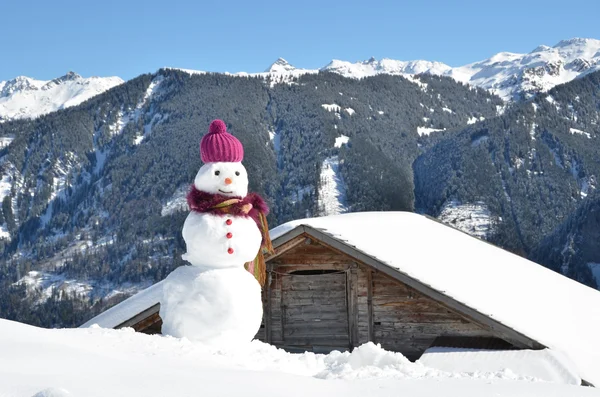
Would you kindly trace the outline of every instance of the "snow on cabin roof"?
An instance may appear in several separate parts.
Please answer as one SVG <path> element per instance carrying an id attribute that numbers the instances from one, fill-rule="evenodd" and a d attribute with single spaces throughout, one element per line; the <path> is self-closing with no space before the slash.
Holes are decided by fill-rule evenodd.
<path id="1" fill-rule="evenodd" d="M 161 281 L 145 289 L 96 316 L 79 327 L 86 328 L 95 324 L 103 328 L 114 328 L 122 324 L 126 321 L 132 318 L 160 302 L 162 291 L 163 282 Z"/>
<path id="2" fill-rule="evenodd" d="M 535 263 L 421 215 L 407 212 L 364 212 L 292 221 L 273 229 L 270 236 L 273 240 L 302 225 L 309 226 L 374 258 L 378 261 L 407 275 L 459 302 L 551 348 L 567 354 L 579 368 L 581 378 L 600 386 L 600 292 L 570 279 Z"/>
<path id="3" fill-rule="evenodd" d="M 275 240 L 300 226 L 308 226 L 321 232 L 428 286 L 494 320 L 548 347 L 567 354 L 576 364 L 581 378 L 596 385 L 600 385 L 600 313 L 600 292 L 565 277 L 542 266 L 421 215 L 405 212 L 363 212 L 291 221 L 271 230 L 271 239 Z M 114 328 L 159 302 L 162 289 L 162 281 L 152 286 L 81 325 L 87 327 L 96 324 L 106 328 Z"/>

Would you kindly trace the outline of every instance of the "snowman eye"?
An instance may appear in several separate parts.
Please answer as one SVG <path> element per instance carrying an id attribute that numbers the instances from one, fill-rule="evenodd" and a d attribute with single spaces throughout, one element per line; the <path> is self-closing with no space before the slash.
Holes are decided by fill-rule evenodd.
<path id="1" fill-rule="evenodd" d="M 236 176 L 239 176 L 240 174 L 239 170 L 238 172 L 237 170 L 235 173 Z"/>
<path id="2" fill-rule="evenodd" d="M 218 170 L 214 172 L 214 175 L 218 176 L 220 173 L 220 171 Z"/>

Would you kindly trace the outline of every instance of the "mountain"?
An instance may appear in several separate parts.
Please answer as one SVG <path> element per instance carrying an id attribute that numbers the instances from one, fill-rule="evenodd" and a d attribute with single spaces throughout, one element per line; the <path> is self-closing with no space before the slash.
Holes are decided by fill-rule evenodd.
<path id="1" fill-rule="evenodd" d="M 592 72 L 600 70 L 600 40 L 577 38 L 561 41 L 552 47 L 542 45 L 527 54 L 520 54 L 504 52 L 482 61 L 455 68 L 445 74 L 457 80 L 487 89 L 506 100 L 513 100 L 528 99 L 538 93 L 546 92 L 557 85 L 562 84 Z"/>
<path id="2" fill-rule="evenodd" d="M 266 71 L 265 69 L 265 73 L 286 73 L 295 71 L 297 68 L 290 64 L 284 59 L 282 58 L 278 58 L 278 60 L 273 63 Z"/>
<path id="3" fill-rule="evenodd" d="M 353 63 L 335 60 L 321 69 L 341 74 L 346 77 L 359 78 L 381 74 L 403 75 L 424 73 L 448 76 L 458 81 L 486 89 L 507 101 L 531 98 L 535 94 L 545 92 L 555 86 L 600 69 L 600 40 L 577 38 L 564 40 L 552 47 L 541 45 L 528 54 L 503 52 L 481 61 L 458 67 L 451 67 L 443 63 L 424 61 L 401 61 L 386 59 L 378 61 L 373 58 L 367 61 Z"/>
<path id="4" fill-rule="evenodd" d="M 423 60 L 407 61 L 395 60 L 386 58 L 378 60 L 373 57 L 365 61 L 353 62 L 334 60 L 320 69 L 306 69 L 296 68 L 281 57 L 262 73 L 249 73 L 243 72 L 231 74 L 238 76 L 266 77 L 273 84 L 290 82 L 292 78 L 305 74 L 315 74 L 320 71 L 336 73 L 345 77 L 357 79 L 383 74 L 401 76 L 409 79 L 418 74 L 427 74 L 450 77 L 458 82 L 485 89 L 509 102 L 516 102 L 529 99 L 539 93 L 543 93 L 558 85 L 563 84 L 596 71 L 600 70 L 600 40 L 581 38 L 575 38 L 561 41 L 552 47 L 541 45 L 529 53 L 524 54 L 505 52 L 499 53 L 487 59 L 462 66 L 452 67 L 443 63 Z"/>
<path id="5" fill-rule="evenodd" d="M 600 247 L 598 243 L 600 239 L 600 195 L 596 194 L 593 198 L 584 201 L 576 211 L 571 215 L 551 234 L 542 241 L 530 255 L 531 259 L 556 271 L 566 274 L 570 277 L 583 280 L 590 285 L 600 285 Z"/>
<path id="6" fill-rule="evenodd" d="M 529 99 L 536 94 L 546 92 L 557 85 L 563 84 L 581 76 L 600 70 L 600 40 L 580 38 L 561 41 L 552 47 L 541 45 L 529 53 L 525 54 L 502 52 L 484 60 L 457 67 L 452 67 L 443 63 L 422 60 L 408 61 L 393 60 L 385 58 L 380 60 L 373 58 L 365 61 L 353 62 L 334 60 L 319 70 L 339 74 L 349 78 L 362 78 L 381 74 L 400 75 L 408 78 L 417 74 L 430 74 L 450 77 L 460 82 L 486 89 L 507 101 L 516 101 Z M 318 70 L 298 69 L 281 58 L 265 71 L 272 75 L 284 75 L 304 73 L 317 73 Z"/>
<path id="7" fill-rule="evenodd" d="M 318 73 L 318 70 L 306 69 L 297 68 L 282 58 L 278 58 L 273 64 L 263 72 L 257 73 L 252 73 L 240 72 L 231 74 L 227 73 L 229 75 L 241 77 L 258 77 L 269 81 L 271 87 L 277 84 L 293 84 L 293 80 L 305 74 L 314 74 Z"/>
<path id="8" fill-rule="evenodd" d="M 454 134 L 443 138 L 417 158 L 413 164 L 415 187 L 415 205 L 417 210 L 443 219 L 464 228 L 482 232 L 481 236 L 491 242 L 526 256 L 535 253 L 540 262 L 594 287 L 599 286 L 576 261 L 553 255 L 551 262 L 548 256 L 557 249 L 543 240 L 573 215 L 577 218 L 592 216 L 591 207 L 584 204 L 597 193 L 600 170 L 600 71 L 556 87 L 528 101 L 515 104 L 498 117 L 471 125 Z M 585 241 L 580 247 L 596 243 L 595 237 L 599 231 L 591 232 L 592 226 L 579 236 Z M 583 255 L 589 261 L 600 261 L 598 251 L 583 249 L 574 256 Z M 567 232 L 563 230 L 552 240 L 564 248 Z M 572 215 L 580 207 L 581 213 Z"/>
<path id="9" fill-rule="evenodd" d="M 123 80 L 117 77 L 96 77 L 84 78 L 72 71 L 63 76 L 49 81 L 37 80 L 23 76 L 7 81 L 0 81 L 0 123 L 15 119 L 37 117 L 57 110 L 74 106 L 115 86 L 123 83 Z"/>
<path id="10" fill-rule="evenodd" d="M 187 212 L 184 196 L 200 165 L 198 145 L 211 120 L 220 117 L 243 143 L 251 190 L 264 195 L 271 206 L 269 225 L 274 226 L 288 220 L 343 211 L 387 210 L 412 210 L 414 206 L 412 163 L 417 156 L 439 139 L 473 120 L 494 118 L 504 102 L 487 92 L 457 83 L 450 78 L 426 75 L 406 79 L 400 76 L 380 75 L 358 80 L 326 72 L 303 74 L 280 85 L 262 77 L 236 76 L 165 69 L 151 75 L 144 75 L 115 87 L 75 107 L 55 112 L 33 120 L 17 120 L 0 124 L 0 137 L 10 136 L 15 139 L 0 151 L 0 226 L 5 238 L 0 240 L 1 260 L 7 265 L 0 268 L 0 303 L 0 316 L 47 326 L 74 324 L 117 300 L 161 279 L 182 262 L 183 243 L 180 232 Z"/>
<path id="11" fill-rule="evenodd" d="M 486 89 L 507 101 L 517 101 L 530 98 L 535 94 L 546 92 L 553 87 L 600 69 L 600 40 L 579 38 L 564 40 L 552 47 L 541 45 L 528 54 L 503 52 L 481 61 L 457 67 L 452 67 L 440 62 L 434 62 L 422 60 L 410 61 L 401 61 L 384 58 L 378 61 L 374 58 L 354 63 L 335 59 L 320 69 L 306 69 L 296 68 L 281 57 L 262 73 L 250 73 L 242 72 L 231 74 L 237 76 L 250 76 L 268 78 L 272 84 L 285 83 L 304 74 L 315 74 L 320 71 L 336 73 L 348 78 L 362 78 L 381 74 L 398 75 L 408 78 L 417 74 L 430 74 L 450 77 L 460 82 Z M 84 78 L 70 71 L 65 76 L 49 81 L 36 80 L 21 76 L 9 81 L 0 81 L 0 122 L 18 118 L 35 117 L 60 109 L 76 105 L 117 85 L 122 84 L 123 80 L 117 77 L 96 77 Z M 179 69 L 193 74 L 206 72 Z"/>

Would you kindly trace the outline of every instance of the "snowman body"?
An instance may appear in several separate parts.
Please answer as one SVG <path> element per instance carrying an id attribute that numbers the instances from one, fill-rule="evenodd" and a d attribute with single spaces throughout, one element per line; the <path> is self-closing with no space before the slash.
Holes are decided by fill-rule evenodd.
<path id="1" fill-rule="evenodd" d="M 238 267 L 254 259 L 260 248 L 262 236 L 254 220 L 248 217 L 225 215 L 218 215 L 207 213 L 190 212 L 184 223 L 182 234 L 188 251 L 181 257 L 193 265 L 211 269 Z"/>
<path id="2" fill-rule="evenodd" d="M 261 246 L 262 236 L 257 224 L 251 217 L 191 211 L 185 221 L 182 232 L 187 251 L 182 257 L 192 265 L 179 267 L 165 279 L 159 315 L 163 321 L 162 334 L 183 337 L 206 344 L 223 347 L 251 341 L 258 331 L 262 320 L 262 310 L 261 288 L 255 277 L 244 268 L 245 263 L 254 260 Z M 217 162 L 205 164 L 199 171 L 194 181 L 195 188 L 204 192 L 229 197 L 246 197 L 248 181 L 246 170 L 240 162 Z"/>
<path id="3" fill-rule="evenodd" d="M 236 267 L 217 269 L 209 269 L 193 266 L 182 266 L 173 271 L 167 278 L 164 285 L 160 313 L 163 323 L 162 333 L 177 337 L 185 337 L 190 340 L 218 347 L 231 347 L 251 341 L 260 327 L 262 316 L 261 288 L 254 276 L 242 267 Z"/>

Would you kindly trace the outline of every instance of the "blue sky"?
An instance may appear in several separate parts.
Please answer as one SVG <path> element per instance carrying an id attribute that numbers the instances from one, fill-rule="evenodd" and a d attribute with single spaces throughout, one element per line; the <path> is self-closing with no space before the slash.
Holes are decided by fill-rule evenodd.
<path id="1" fill-rule="evenodd" d="M 187 1 L 170 0 L 120 1 L 7 0 L 0 3 L 0 81 L 24 75 L 40 79 L 51 79 L 72 70 L 84 76 L 118 76 L 127 79 L 168 66 L 220 72 L 261 72 L 280 56 L 298 67 L 315 68 L 323 66 L 333 59 L 356 61 L 371 57 L 407 60 L 419 59 L 434 60 L 457 66 L 486 58 L 500 51 L 529 52 L 540 44 L 553 45 L 562 39 L 577 37 L 600 38 L 600 1 L 507 0 L 501 1 L 354 1 L 298 0 L 293 2 L 277 1 Z"/>

